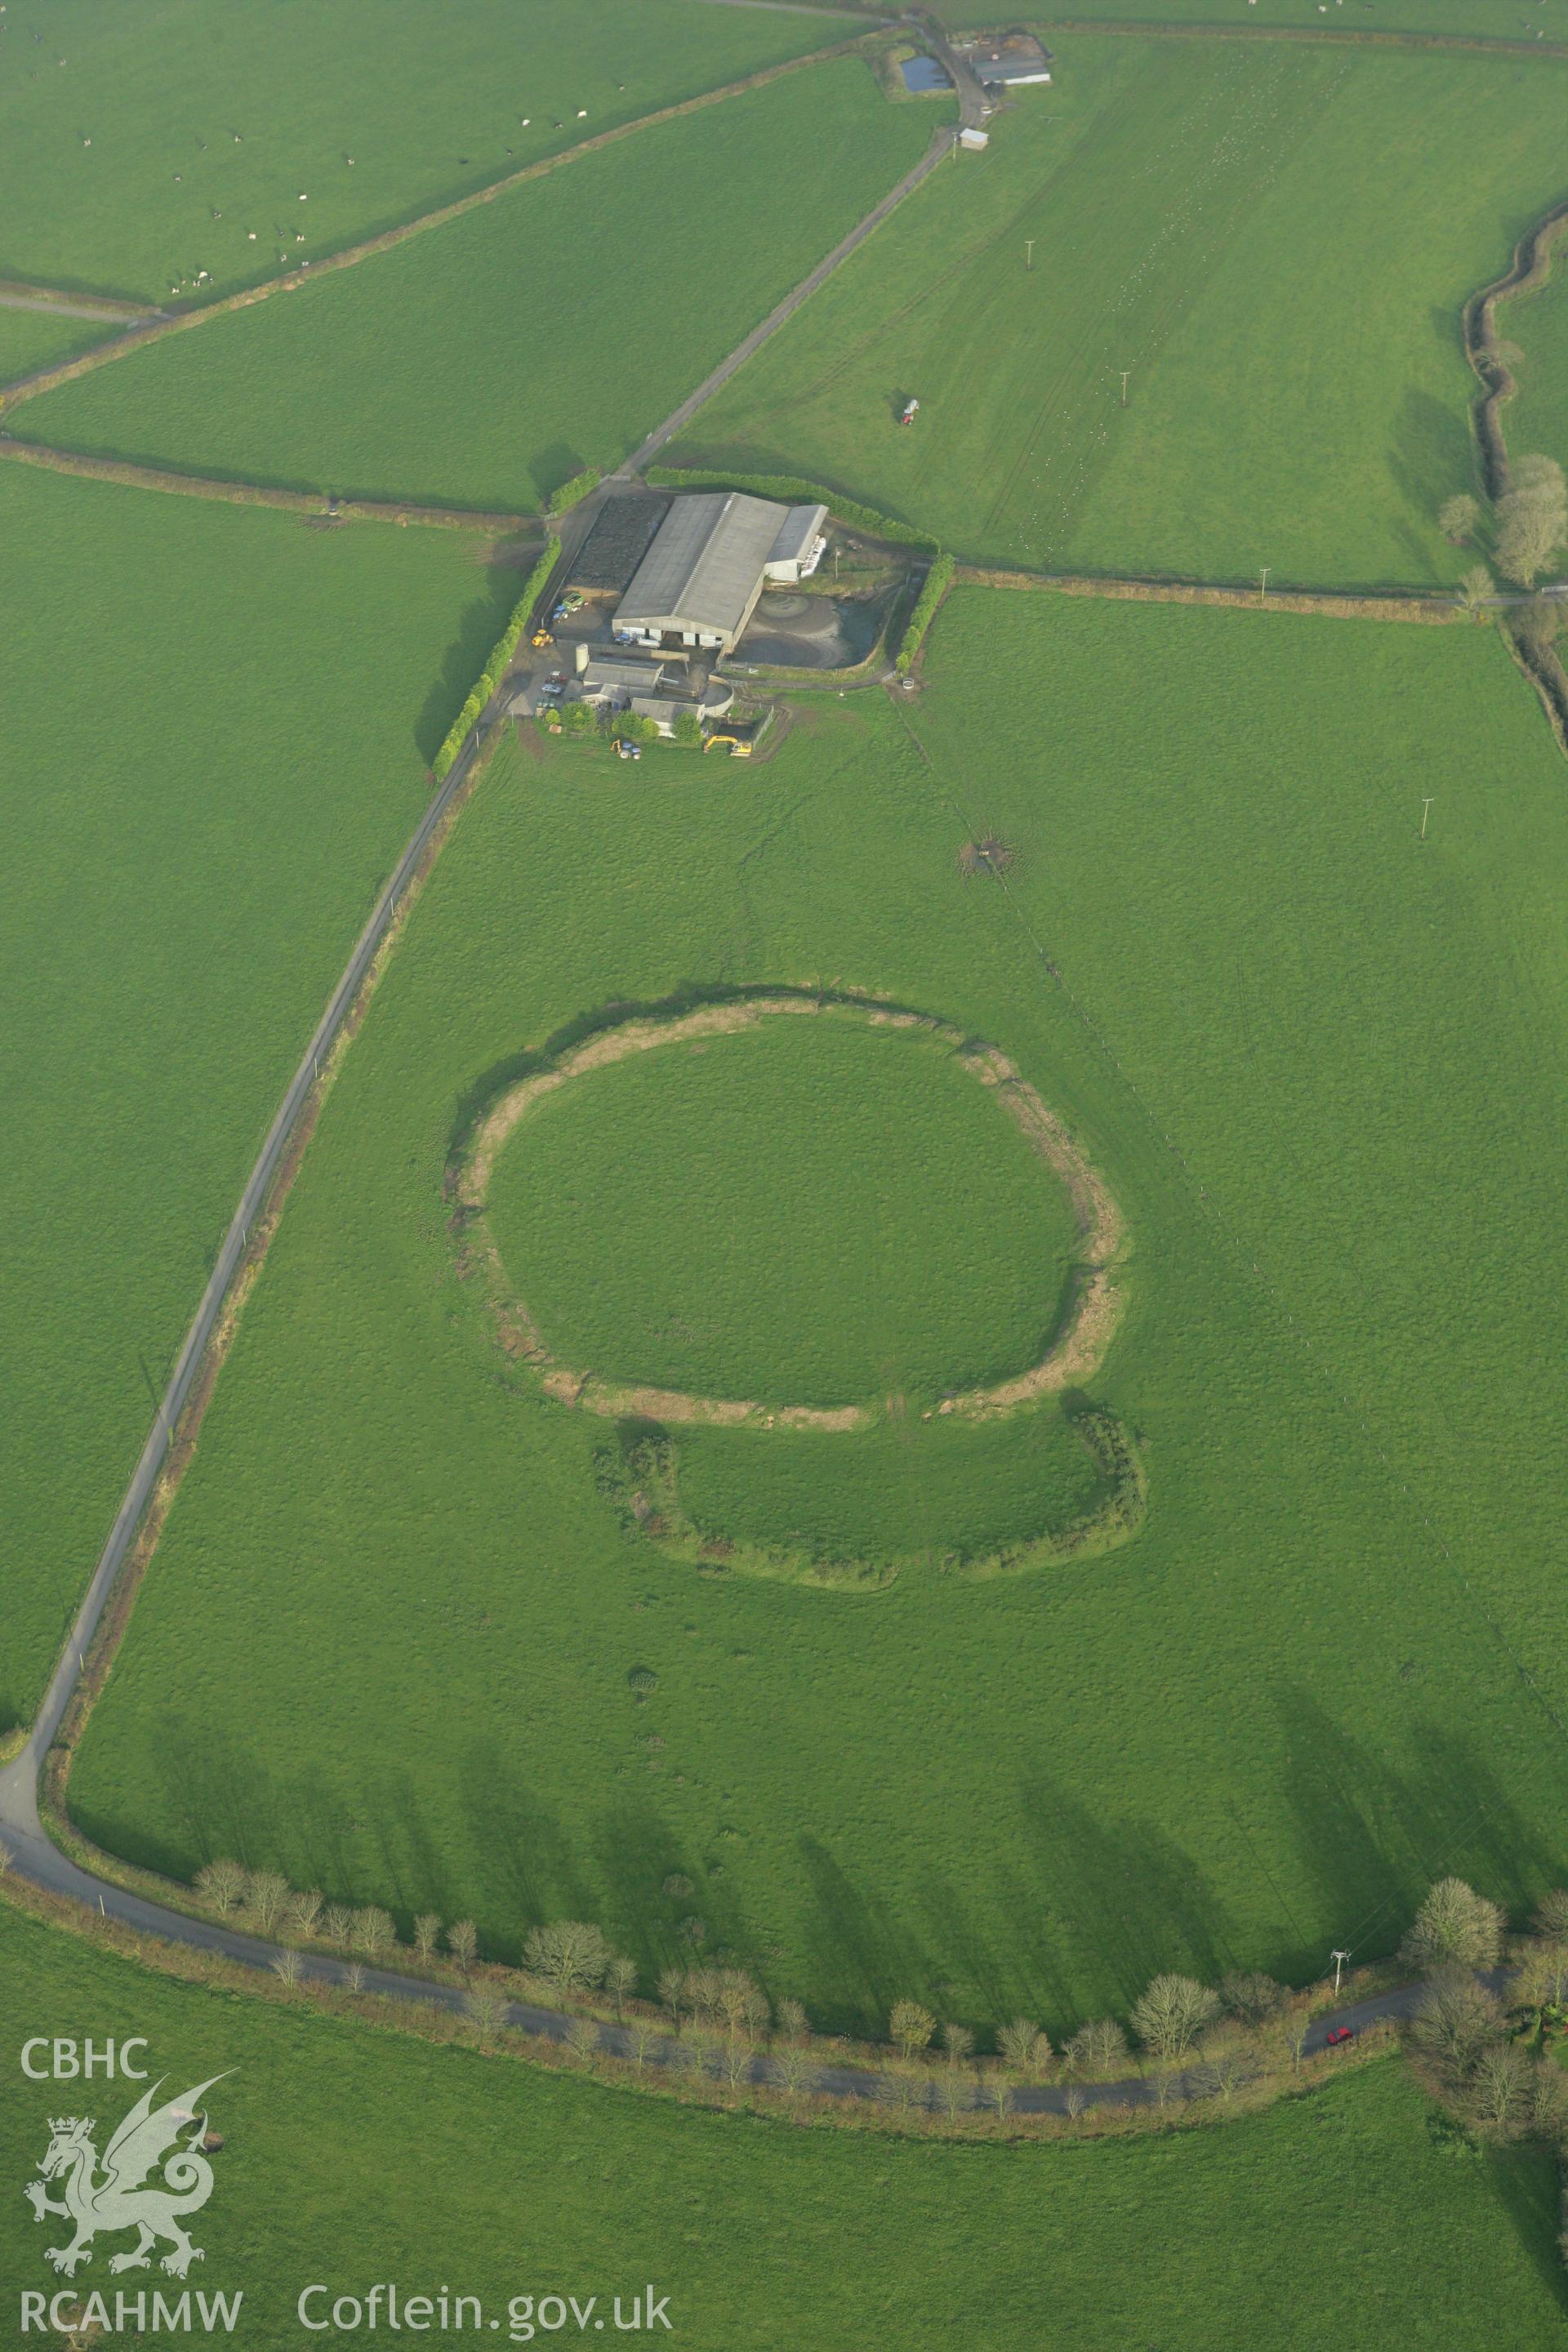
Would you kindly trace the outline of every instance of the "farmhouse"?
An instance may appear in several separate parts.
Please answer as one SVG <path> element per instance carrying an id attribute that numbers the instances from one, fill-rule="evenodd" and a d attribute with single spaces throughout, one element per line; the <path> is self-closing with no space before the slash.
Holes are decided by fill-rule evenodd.
<path id="1" fill-rule="evenodd" d="M 730 652 L 741 638 L 768 579 L 795 580 L 806 576 L 821 555 L 827 510 L 822 506 L 792 508 L 739 492 L 718 491 L 676 498 L 617 607 L 613 625 L 617 639 L 651 647 L 687 646 Z"/>

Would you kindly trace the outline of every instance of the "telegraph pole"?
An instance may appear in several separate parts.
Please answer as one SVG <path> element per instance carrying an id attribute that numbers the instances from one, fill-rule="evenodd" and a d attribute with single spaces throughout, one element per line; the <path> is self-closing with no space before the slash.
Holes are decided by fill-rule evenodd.
<path id="1" fill-rule="evenodd" d="M 1030 237 L 1026 240 L 1026 269 L 1032 271 L 1033 265 L 1032 257 L 1036 238 Z"/>
<path id="2" fill-rule="evenodd" d="M 1266 602 L 1267 589 L 1267 583 L 1270 567 L 1263 566 L 1260 572 L 1260 603 Z"/>
<path id="3" fill-rule="evenodd" d="M 1121 370 L 1121 406 L 1124 409 L 1128 406 L 1127 389 L 1131 370 Z"/>
<path id="4" fill-rule="evenodd" d="M 1423 814 L 1420 837 L 1423 841 L 1426 838 L 1428 813 L 1435 796 L 1426 796 L 1423 801 Z"/>
<path id="5" fill-rule="evenodd" d="M 1348 1950 L 1334 1949 L 1331 1955 L 1335 1966 L 1335 1982 L 1334 1989 L 1337 1996 L 1340 1990 L 1342 1967 L 1352 1956 Z"/>

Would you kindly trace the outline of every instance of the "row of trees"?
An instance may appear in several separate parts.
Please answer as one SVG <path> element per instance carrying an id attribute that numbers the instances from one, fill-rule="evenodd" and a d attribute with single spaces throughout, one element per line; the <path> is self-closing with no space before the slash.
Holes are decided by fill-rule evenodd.
<path id="1" fill-rule="evenodd" d="M 1260 1972 L 1231 1971 L 1215 1987 L 1180 1972 L 1159 1973 L 1132 2005 L 1127 2020 L 1090 2018 L 1058 2045 L 1037 2021 L 1018 2015 L 998 2029 L 995 2059 L 976 2072 L 974 2031 L 910 1998 L 894 2002 L 888 2019 L 885 2095 L 958 2111 L 986 2104 L 1005 2114 L 1010 2084 L 1059 2080 L 1069 2116 L 1082 2112 L 1089 2084 L 1151 2071 L 1162 2100 L 1173 2089 L 1227 2099 L 1286 2059 L 1300 2064 L 1309 2027 L 1309 2001 Z M 793 2091 L 810 2087 L 834 2044 L 816 2041 L 804 2005 L 787 1997 L 774 2006 L 749 1971 L 734 1966 L 668 1967 L 657 1980 L 657 2008 L 637 2003 L 638 1969 L 591 1921 L 556 1920 L 529 1928 L 522 1941 L 523 1976 L 475 1975 L 479 1943 L 474 1923 L 423 1913 L 414 1921 L 412 1955 L 426 1967 L 448 1962 L 464 1977 L 466 2014 L 487 2039 L 502 2030 L 511 1998 L 546 1991 L 559 2000 L 607 1998 L 636 2064 L 659 2048 L 660 2063 L 746 2081 L 765 2046 L 764 2077 Z M 1502 1964 L 1506 1924 L 1500 1907 L 1452 1876 L 1431 1887 L 1400 1948 L 1399 1963 L 1428 1981 L 1409 2029 L 1412 2047 L 1435 2084 L 1470 2124 L 1494 2134 L 1546 2133 L 1568 2151 L 1568 2076 L 1522 2048 L 1509 2017 L 1562 2011 L 1568 2030 L 1568 1891 L 1544 1897 L 1508 1982 L 1509 2009 L 1483 1978 Z M 197 1874 L 196 1891 L 213 1911 L 283 1943 L 275 1969 L 291 1985 L 302 1977 L 301 1945 L 326 1945 L 348 1959 L 350 1990 L 363 1990 L 365 1964 L 384 1966 L 405 1955 L 391 1915 L 378 1906 L 352 1909 L 292 1887 L 281 1874 L 217 1859 Z M 601 2051 L 600 2025 L 585 2016 L 574 2021 L 567 2047 L 585 2060 Z"/>

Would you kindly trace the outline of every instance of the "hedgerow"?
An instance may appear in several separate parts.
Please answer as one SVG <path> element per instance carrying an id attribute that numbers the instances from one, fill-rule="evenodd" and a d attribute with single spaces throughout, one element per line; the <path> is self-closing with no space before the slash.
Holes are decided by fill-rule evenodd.
<path id="1" fill-rule="evenodd" d="M 526 626 L 535 603 L 561 553 L 560 541 L 552 536 L 546 542 L 484 670 L 462 706 L 436 757 L 432 771 L 437 782 L 446 780 L 467 737 L 501 681 Z"/>
<path id="2" fill-rule="evenodd" d="M 873 536 L 933 552 L 939 543 L 930 536 L 864 505 L 800 478 L 735 473 L 720 469 L 690 469 L 649 466 L 645 478 L 655 486 L 682 488 L 723 488 L 791 503 L 826 503 L 836 517 Z"/>
<path id="3" fill-rule="evenodd" d="M 952 581 L 955 567 L 955 558 L 949 553 L 939 556 L 931 566 L 910 615 L 896 659 L 896 667 L 901 676 L 908 674 L 936 611 Z"/>
<path id="4" fill-rule="evenodd" d="M 602 479 L 601 470 L 595 467 L 588 467 L 560 485 L 549 496 L 545 510 L 552 517 L 565 513 L 598 487 Z"/>

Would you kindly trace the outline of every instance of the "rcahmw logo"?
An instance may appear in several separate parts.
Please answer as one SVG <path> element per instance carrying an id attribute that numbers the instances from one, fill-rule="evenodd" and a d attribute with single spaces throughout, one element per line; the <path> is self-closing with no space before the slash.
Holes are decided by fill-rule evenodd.
<path id="1" fill-rule="evenodd" d="M 24 2192 L 38 2223 L 61 2222 L 60 2242 L 42 2247 L 43 2260 L 68 2279 L 93 2259 L 93 2240 L 134 2232 L 134 2242 L 110 2256 L 110 2274 L 150 2269 L 156 2255 L 162 2272 L 182 2283 L 205 2250 L 193 2242 L 185 2224 L 208 2202 L 215 2182 L 208 2149 L 222 2144 L 209 2131 L 205 2095 L 223 2075 L 214 2075 L 175 2097 L 161 2100 L 162 2076 L 139 2096 L 103 2140 L 96 2116 L 68 2113 L 47 2118 L 47 2144 Z M 105 2333 L 233 2329 L 244 2294 L 121 2292 L 113 2294 L 22 2292 L 21 2331 L 83 2331 L 93 2326 Z M 146 2081 L 145 2039 L 101 2042 L 37 2037 L 22 2045 L 21 2070 L 32 2080 L 85 2080 L 99 2074 Z"/>

